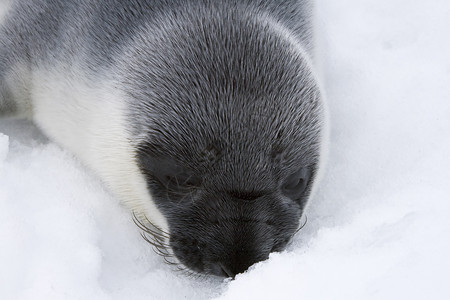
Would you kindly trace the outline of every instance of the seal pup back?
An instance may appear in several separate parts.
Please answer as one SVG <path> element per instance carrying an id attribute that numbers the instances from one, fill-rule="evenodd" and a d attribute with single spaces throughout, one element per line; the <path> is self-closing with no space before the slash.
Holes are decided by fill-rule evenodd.
<path id="1" fill-rule="evenodd" d="M 323 104 L 310 59 L 312 45 L 310 1 L 242 1 L 98 0 L 65 1 L 61 0 L 12 0 L 0 23 L 0 116 L 30 117 L 51 139 L 72 152 L 94 171 L 136 216 L 136 222 L 147 234 L 147 238 L 166 258 L 195 272 L 233 277 L 254 263 L 266 259 L 271 252 L 283 250 L 299 226 L 299 222 L 315 184 L 323 150 Z"/>

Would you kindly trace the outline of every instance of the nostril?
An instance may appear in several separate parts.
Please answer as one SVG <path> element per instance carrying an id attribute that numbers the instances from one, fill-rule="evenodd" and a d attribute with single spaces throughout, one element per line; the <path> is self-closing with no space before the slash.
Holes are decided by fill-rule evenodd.
<path id="1" fill-rule="evenodd" d="M 232 277 L 230 278 L 234 279 L 236 274 L 228 267 L 222 263 L 220 263 L 221 270 L 224 276 L 227 277 Z"/>
<path id="2" fill-rule="evenodd" d="M 234 198 L 245 200 L 249 201 L 254 200 L 264 195 L 260 192 L 253 192 L 235 191 L 230 191 L 229 194 Z"/>

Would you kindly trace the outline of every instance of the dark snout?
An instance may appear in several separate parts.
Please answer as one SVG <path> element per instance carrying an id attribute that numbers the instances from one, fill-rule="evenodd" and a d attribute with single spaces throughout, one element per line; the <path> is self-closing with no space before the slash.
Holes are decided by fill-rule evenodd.
<path id="1" fill-rule="evenodd" d="M 172 238 L 171 245 L 175 254 L 186 266 L 195 271 L 219 276 L 232 277 L 247 270 L 253 264 L 267 259 L 274 246 L 274 238 L 269 225 L 265 224 L 261 224 L 257 221 L 243 221 L 231 220 L 209 227 L 209 233 L 204 232 L 197 239 L 193 236 L 186 236 L 183 238 Z"/>
<path id="2" fill-rule="evenodd" d="M 206 266 L 210 273 L 214 275 L 234 278 L 236 274 L 242 273 L 246 271 L 249 267 L 258 262 L 266 260 L 269 256 L 271 249 L 264 247 L 264 249 L 260 249 L 256 248 L 252 249 L 246 249 L 239 244 L 237 245 L 233 245 L 226 253 L 222 259 L 220 259 L 216 262 L 211 262 Z M 270 242 L 269 244 L 266 246 L 270 246 Z"/>
<path id="3" fill-rule="evenodd" d="M 170 244 L 177 258 L 187 267 L 196 272 L 226 277 L 232 277 L 247 270 L 251 266 L 256 263 L 268 259 L 270 252 L 283 250 L 297 228 L 300 211 L 282 203 L 273 197 L 249 202 L 245 201 L 241 202 L 233 200 L 198 201 L 196 206 L 189 210 L 183 222 L 176 222 L 180 225 L 172 229 Z"/>

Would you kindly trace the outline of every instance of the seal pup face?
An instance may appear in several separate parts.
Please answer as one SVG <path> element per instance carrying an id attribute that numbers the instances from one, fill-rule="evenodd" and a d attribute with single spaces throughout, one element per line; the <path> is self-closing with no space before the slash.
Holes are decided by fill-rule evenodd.
<path id="1" fill-rule="evenodd" d="M 233 276 L 243 271 L 256 262 L 266 259 L 271 252 L 283 250 L 296 231 L 315 179 L 320 157 L 322 107 L 319 92 L 306 55 L 290 35 L 280 30 L 280 25 L 253 15 L 234 13 L 221 16 L 220 11 L 206 14 L 204 19 L 192 16 L 173 23 L 171 28 L 148 29 L 156 42 L 149 43 L 147 48 L 129 48 L 126 73 L 125 84 L 128 88 L 132 109 L 129 114 L 134 120 L 138 149 L 137 161 L 146 179 L 154 201 L 167 220 L 170 232 L 169 245 L 177 259 L 192 271 L 223 276 Z"/>

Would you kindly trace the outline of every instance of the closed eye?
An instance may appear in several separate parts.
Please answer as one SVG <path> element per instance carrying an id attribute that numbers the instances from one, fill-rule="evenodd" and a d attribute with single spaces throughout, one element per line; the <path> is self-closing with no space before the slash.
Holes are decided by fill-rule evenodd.
<path id="1" fill-rule="evenodd" d="M 309 168 L 304 167 L 288 176 L 284 181 L 281 187 L 281 190 L 283 194 L 294 199 L 298 198 L 302 195 L 306 188 L 311 174 Z"/>
<path id="2" fill-rule="evenodd" d="M 178 184 L 178 185 L 188 187 L 198 187 L 202 184 L 203 180 L 204 179 L 200 177 L 193 174 L 185 173 L 186 172 L 178 174 L 175 177 L 175 179 Z"/>
<path id="3" fill-rule="evenodd" d="M 181 173 L 174 176 L 168 176 L 170 175 L 162 176 L 158 176 L 156 177 L 162 186 L 166 189 L 172 191 L 179 191 L 187 189 L 197 188 L 201 186 L 202 182 L 202 178 L 191 174 L 185 173 Z"/>

